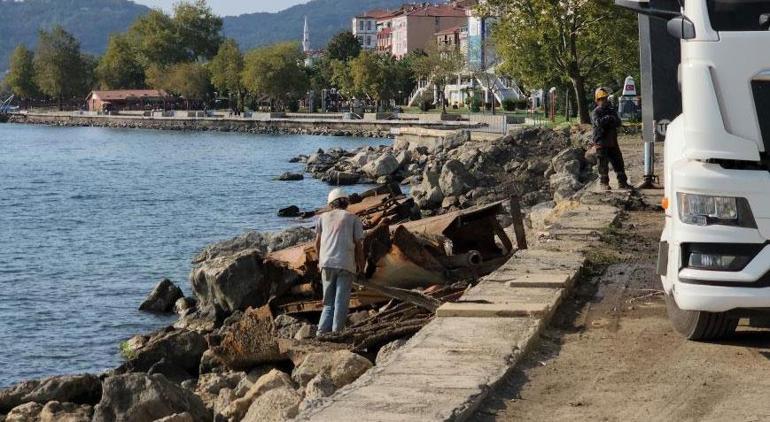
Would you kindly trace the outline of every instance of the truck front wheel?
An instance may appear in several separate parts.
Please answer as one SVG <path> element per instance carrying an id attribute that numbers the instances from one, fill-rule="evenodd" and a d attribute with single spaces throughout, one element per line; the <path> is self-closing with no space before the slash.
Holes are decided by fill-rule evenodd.
<path id="1" fill-rule="evenodd" d="M 734 333 L 738 323 L 738 318 L 730 317 L 725 313 L 716 313 L 700 311 L 689 311 L 680 309 L 676 303 L 673 295 L 665 294 L 665 299 L 668 316 L 675 330 L 690 340 L 701 341 L 706 341 L 723 339 L 730 336 Z"/>

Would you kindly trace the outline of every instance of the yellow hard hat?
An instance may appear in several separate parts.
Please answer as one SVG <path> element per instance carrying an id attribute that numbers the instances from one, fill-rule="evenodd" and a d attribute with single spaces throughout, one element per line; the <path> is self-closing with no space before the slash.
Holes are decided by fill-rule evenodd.
<path id="1" fill-rule="evenodd" d="M 608 91 L 603 88 L 598 88 L 595 92 L 595 101 L 599 101 L 598 100 L 607 98 L 609 96 Z"/>

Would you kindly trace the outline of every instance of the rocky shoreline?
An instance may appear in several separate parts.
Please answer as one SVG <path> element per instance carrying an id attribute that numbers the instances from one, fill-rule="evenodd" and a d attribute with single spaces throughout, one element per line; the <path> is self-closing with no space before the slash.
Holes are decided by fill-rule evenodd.
<path id="1" fill-rule="evenodd" d="M 390 128 L 381 128 L 376 125 L 345 125 L 340 122 L 335 122 L 328 125 L 299 122 L 239 121 L 218 120 L 172 119 L 112 118 L 81 117 L 75 116 L 71 117 L 10 115 L 9 123 L 34 124 L 59 127 L 99 127 L 125 129 L 145 129 L 156 130 L 191 131 L 232 132 L 265 135 L 302 135 L 388 138 L 392 137 Z"/>
<path id="2" fill-rule="evenodd" d="M 284 294 L 306 295 L 294 270 L 270 258 L 271 254 L 314 239 L 314 231 L 298 226 L 280 233 L 252 232 L 206 247 L 193 259 L 189 282 L 194 296 L 184 297 L 181 290 L 169 280 L 161 281 L 138 308 L 151 312 L 175 312 L 180 316 L 175 324 L 150 334 L 134 336 L 119 346 L 125 361 L 119 368 L 103 373 L 62 376 L 24 382 L 0 392 L 0 422 L 36 420 L 101 421 L 275 421 L 289 419 L 353 381 L 397 349 L 420 325 L 411 326 L 392 341 L 371 348 L 352 347 L 342 338 L 315 338 L 315 318 L 312 314 L 273 314 L 271 304 Z M 294 158 L 311 176 L 335 184 L 342 181 L 353 183 L 399 183 L 410 188 L 405 204 L 413 204 L 423 216 L 441 215 L 518 196 L 527 215 L 530 227 L 536 230 L 554 207 L 572 200 L 595 177 L 584 157 L 587 128 L 557 130 L 531 128 L 489 141 L 470 141 L 470 133 L 461 130 L 429 142 L 399 139 L 391 146 L 364 147 L 351 151 L 336 149 Z M 353 326 L 399 309 L 389 302 L 376 308 L 351 313 L 349 323 Z M 468 285 L 459 284 L 443 295 L 448 298 Z M 496 216 L 502 227 L 511 226 L 510 217 Z M 425 315 L 425 310 L 411 313 Z"/>

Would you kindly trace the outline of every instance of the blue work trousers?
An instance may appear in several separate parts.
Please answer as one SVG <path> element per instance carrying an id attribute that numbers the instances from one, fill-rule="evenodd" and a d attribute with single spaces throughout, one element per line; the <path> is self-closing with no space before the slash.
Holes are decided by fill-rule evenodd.
<path id="1" fill-rule="evenodd" d="M 344 327 L 347 319 L 352 286 L 355 275 L 348 271 L 335 268 L 323 268 L 321 272 L 322 277 L 323 297 L 323 308 L 318 327 L 318 334 L 326 333 L 331 331 L 336 332 L 341 331 Z"/>

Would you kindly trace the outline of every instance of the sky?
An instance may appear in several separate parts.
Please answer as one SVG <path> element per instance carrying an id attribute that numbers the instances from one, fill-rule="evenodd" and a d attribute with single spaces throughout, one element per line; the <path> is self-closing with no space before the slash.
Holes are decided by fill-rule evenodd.
<path id="1" fill-rule="evenodd" d="M 290 7 L 297 4 L 307 3 L 310 0 L 206 0 L 216 14 L 223 16 L 232 16 L 246 13 L 263 12 L 276 12 Z M 173 4 L 179 0 L 132 0 L 136 3 L 145 5 L 151 7 L 159 7 L 167 11 L 171 11 Z"/>

